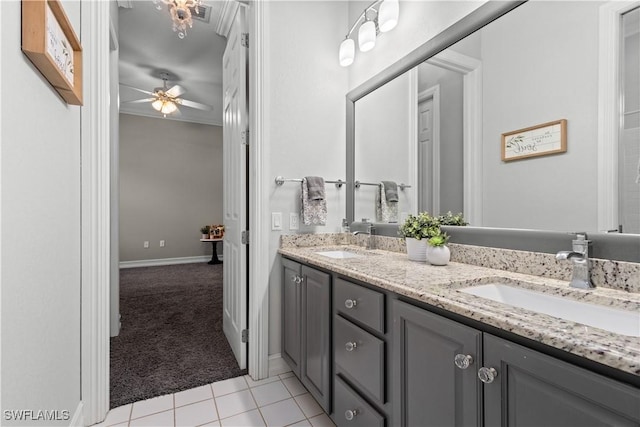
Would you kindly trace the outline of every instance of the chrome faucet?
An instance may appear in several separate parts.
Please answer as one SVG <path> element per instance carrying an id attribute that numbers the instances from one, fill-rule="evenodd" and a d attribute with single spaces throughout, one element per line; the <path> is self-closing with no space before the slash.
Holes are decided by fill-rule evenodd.
<path id="1" fill-rule="evenodd" d="M 590 241 L 586 239 L 586 235 L 582 234 L 578 234 L 575 240 L 572 241 L 572 251 L 559 251 L 556 255 L 556 260 L 570 260 L 573 264 L 573 270 L 570 285 L 571 287 L 583 289 L 588 289 L 595 288 L 590 279 L 590 264 L 588 256 L 588 248 Z"/>
<path id="2" fill-rule="evenodd" d="M 366 231 L 355 231 L 354 230 L 353 235 L 366 234 L 369 236 L 366 243 L 366 247 L 364 247 L 368 250 L 375 249 L 375 242 L 374 238 L 375 234 L 375 228 L 371 222 L 368 222 L 368 219 L 364 218 L 361 221 L 367 225 Z"/>

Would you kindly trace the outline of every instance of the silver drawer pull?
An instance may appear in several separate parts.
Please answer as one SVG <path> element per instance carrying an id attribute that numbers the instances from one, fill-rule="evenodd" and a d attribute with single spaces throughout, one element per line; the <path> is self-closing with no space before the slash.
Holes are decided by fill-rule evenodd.
<path id="1" fill-rule="evenodd" d="M 345 347 L 346 351 L 350 352 L 356 349 L 357 347 L 357 343 L 355 342 L 347 342 L 345 345 Z"/>
<path id="2" fill-rule="evenodd" d="M 473 358 L 471 355 L 457 354 L 456 354 L 454 358 L 454 362 L 456 366 L 457 367 L 461 369 L 466 369 L 471 365 L 473 364 Z"/>
<path id="3" fill-rule="evenodd" d="M 292 275 L 291 280 L 293 283 L 298 283 L 296 282 L 297 276 L 293 276 Z"/>
<path id="4" fill-rule="evenodd" d="M 495 368 L 491 368 L 481 367 L 478 372 L 478 376 L 481 381 L 486 384 L 492 383 L 495 379 L 497 377 L 498 373 Z"/>
<path id="5" fill-rule="evenodd" d="M 302 282 L 303 278 L 299 276 L 296 276 L 295 278 L 295 282 L 296 284 L 300 284 Z"/>
<path id="6" fill-rule="evenodd" d="M 349 410 L 345 411 L 345 416 L 346 420 L 350 421 L 354 419 L 359 413 L 360 412 L 356 409 L 352 409 L 354 410 Z"/>
<path id="7" fill-rule="evenodd" d="M 357 306 L 357 301 L 353 299 L 346 299 L 345 302 L 345 306 L 347 309 L 351 309 Z"/>

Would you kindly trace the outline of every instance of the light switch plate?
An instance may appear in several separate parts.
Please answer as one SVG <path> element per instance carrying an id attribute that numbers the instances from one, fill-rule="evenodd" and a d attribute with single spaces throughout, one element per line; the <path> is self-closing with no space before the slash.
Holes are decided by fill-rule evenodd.
<path id="1" fill-rule="evenodd" d="M 289 229 L 292 230 L 298 230 L 299 228 L 299 217 L 298 213 L 290 212 L 290 216 Z"/>
<path id="2" fill-rule="evenodd" d="M 282 213 L 280 212 L 272 212 L 272 218 L 271 216 L 272 222 L 272 230 L 276 231 L 278 230 L 282 230 Z"/>

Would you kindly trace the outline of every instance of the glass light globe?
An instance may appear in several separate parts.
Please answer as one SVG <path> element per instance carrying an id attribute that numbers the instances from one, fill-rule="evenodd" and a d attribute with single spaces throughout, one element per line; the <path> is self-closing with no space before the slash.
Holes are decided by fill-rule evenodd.
<path id="1" fill-rule="evenodd" d="M 159 111 L 162 109 L 163 105 L 163 101 L 159 99 L 156 99 L 156 100 L 152 102 L 152 106 L 155 110 Z"/>
<path id="2" fill-rule="evenodd" d="M 378 16 L 379 28 L 381 32 L 387 32 L 393 29 L 397 25 L 399 13 L 399 4 L 398 0 L 384 0 L 380 6 Z"/>
<path id="3" fill-rule="evenodd" d="M 339 55 L 339 62 L 341 66 L 346 67 L 350 65 L 354 62 L 355 52 L 355 43 L 353 39 L 347 38 L 340 44 Z"/>
<path id="4" fill-rule="evenodd" d="M 360 51 L 365 52 L 370 50 L 374 48 L 376 41 L 376 32 L 375 23 L 372 21 L 367 21 L 361 25 L 359 29 L 358 38 L 359 47 Z"/>

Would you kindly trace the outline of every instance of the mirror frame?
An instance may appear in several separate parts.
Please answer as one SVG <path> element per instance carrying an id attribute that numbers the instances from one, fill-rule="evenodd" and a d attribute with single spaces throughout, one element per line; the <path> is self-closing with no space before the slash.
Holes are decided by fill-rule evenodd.
<path id="1" fill-rule="evenodd" d="M 350 224 L 355 221 L 355 206 L 355 102 L 387 83 L 449 47 L 488 24 L 528 1 L 523 1 L 505 1 L 495 2 L 489 1 L 438 34 L 396 62 L 355 88 L 348 92 L 346 98 L 346 217 Z"/>
<path id="2" fill-rule="evenodd" d="M 354 223 L 355 207 L 355 102 L 385 84 L 406 72 L 528 1 L 517 1 L 487 2 L 385 69 L 347 93 L 346 99 L 346 217 L 349 223 L 357 227 L 359 223 Z M 465 227 L 464 233 L 458 233 L 458 227 L 453 227 L 448 231 L 454 243 L 516 249 L 510 242 L 516 240 L 524 243 L 519 243 L 517 249 L 555 253 L 557 244 L 562 249 L 568 249 L 575 232 L 551 232 L 543 230 L 514 229 L 477 227 Z M 597 258 L 640 263 L 640 234 L 612 234 L 600 232 L 588 232 L 588 237 L 593 243 L 593 256 Z M 380 224 L 377 230 L 380 235 L 397 236 L 398 224 Z M 537 247 L 534 241 L 542 241 L 543 246 Z M 555 242 L 550 247 L 549 238 Z"/>

